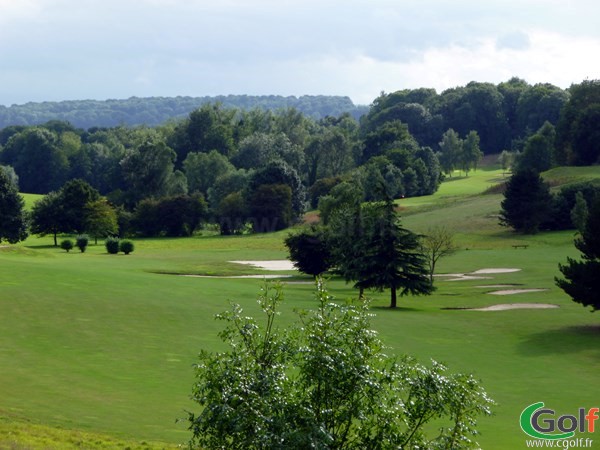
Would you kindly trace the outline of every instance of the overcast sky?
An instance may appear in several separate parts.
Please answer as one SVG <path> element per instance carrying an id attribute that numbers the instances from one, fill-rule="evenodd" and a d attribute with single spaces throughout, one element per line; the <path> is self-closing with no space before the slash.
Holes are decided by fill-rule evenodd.
<path id="1" fill-rule="evenodd" d="M 197 96 L 226 94 L 325 95 L 347 95 L 358 104 L 369 104 L 381 91 L 390 92 L 404 88 L 433 87 L 440 91 L 476 80 L 497 83 L 516 75 L 532 83 L 549 82 L 564 88 L 587 79 L 600 79 L 600 2 L 596 0 L 414 0 L 107 0 L 0 0 L 0 105 L 38 101 L 122 98 L 134 96 Z"/>

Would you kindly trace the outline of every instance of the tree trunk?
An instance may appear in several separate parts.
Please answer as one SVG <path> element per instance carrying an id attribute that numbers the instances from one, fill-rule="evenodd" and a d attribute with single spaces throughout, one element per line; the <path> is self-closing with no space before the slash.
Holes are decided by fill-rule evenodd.
<path id="1" fill-rule="evenodd" d="M 434 280 L 434 274 L 436 262 L 437 261 L 433 260 L 430 265 L 430 271 L 429 276 L 430 284 L 433 288 Z"/>
<path id="2" fill-rule="evenodd" d="M 58 233 L 54 232 L 54 246 L 56 247 L 58 246 L 57 241 L 57 234 Z"/>
<path id="3" fill-rule="evenodd" d="M 391 288 L 391 301 L 390 308 L 396 308 L 397 306 L 397 295 L 396 288 L 397 287 L 393 286 Z"/>
<path id="4" fill-rule="evenodd" d="M 360 287 L 359 290 L 359 300 L 363 300 L 364 298 L 364 287 Z"/>

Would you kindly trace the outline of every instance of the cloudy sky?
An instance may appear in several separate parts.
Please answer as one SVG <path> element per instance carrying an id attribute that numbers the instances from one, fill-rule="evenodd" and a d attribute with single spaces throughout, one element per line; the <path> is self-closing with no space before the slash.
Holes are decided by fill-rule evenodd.
<path id="1" fill-rule="evenodd" d="M 584 79 L 600 79 L 600 2 L 596 0 L 364 0 L 0 0 L 0 105 L 53 100 L 127 98 L 133 96 L 197 96 L 227 94 L 328 95 L 349 95 L 355 103 L 368 104 L 382 91 L 389 92 L 405 88 L 434 87 L 439 91 L 475 80 L 497 83 L 516 75 L 532 83 L 549 82 L 565 88 Z"/>

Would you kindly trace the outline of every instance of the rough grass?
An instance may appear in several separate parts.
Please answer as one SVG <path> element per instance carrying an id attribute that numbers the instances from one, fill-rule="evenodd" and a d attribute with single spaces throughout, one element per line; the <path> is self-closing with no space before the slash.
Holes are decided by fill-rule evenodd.
<path id="1" fill-rule="evenodd" d="M 175 449 L 179 446 L 164 443 L 126 440 L 120 440 L 110 436 L 94 433 L 69 430 L 32 423 L 28 421 L 5 417 L 0 413 L 0 448 L 14 450 L 47 449 L 74 450 L 87 449 L 92 450 L 121 449 L 136 450 L 159 449 Z"/>
<path id="2" fill-rule="evenodd" d="M 543 179 L 553 185 L 564 185 L 581 182 L 590 181 L 600 181 L 600 166 L 587 166 L 585 167 L 557 167 L 543 173 L 542 175 Z"/>
<path id="3" fill-rule="evenodd" d="M 269 235 L 135 240 L 136 250 L 132 255 L 107 255 L 102 244 L 90 245 L 85 253 L 65 252 L 51 246 L 51 238 L 30 238 L 25 244 L 0 249 L 0 396 L 0 448 L 160 448 L 185 442 L 190 437 L 185 423 L 174 422 L 195 407 L 188 398 L 193 381 L 192 366 L 200 349 L 222 350 L 217 334 L 223 324 L 213 321 L 214 314 L 226 308 L 230 299 L 241 303 L 249 315 L 257 315 L 256 297 L 261 281 L 177 277 L 156 272 L 232 274 L 267 272 L 228 263 L 232 260 L 280 259 L 287 256 L 282 241 L 286 231 Z M 388 310 L 389 293 L 373 293 L 374 324 L 393 354 L 413 353 L 422 363 L 434 358 L 447 363 L 453 371 L 473 372 L 497 402 L 494 416 L 480 421 L 480 445 L 487 449 L 523 448 L 525 436 L 518 427 L 518 415 L 528 405 L 541 400 L 561 414 L 574 414 L 579 407 L 592 407 L 600 362 L 600 323 L 598 317 L 576 304 L 553 284 L 559 262 L 577 254 L 572 244 L 573 232 L 547 233 L 531 236 L 518 235 L 496 224 L 501 194 L 481 195 L 500 172 L 482 169 L 466 178 L 449 181 L 432 197 L 406 200 L 404 225 L 421 233 L 435 223 L 455 228 L 460 251 L 440 262 L 439 272 L 466 272 L 493 267 L 521 268 L 520 272 L 488 275 L 494 279 L 455 282 L 436 280 L 438 290 L 430 297 L 400 298 L 398 310 Z M 314 306 L 312 285 L 289 284 L 279 323 L 284 327 L 296 318 L 294 310 Z M 560 304 L 560 309 L 483 312 L 445 309 L 484 306 L 510 302 L 534 302 Z M 500 297 L 486 294 L 493 289 L 476 287 L 487 284 L 514 284 L 524 288 L 544 288 L 548 291 Z M 333 279 L 329 281 L 330 291 L 339 298 L 357 295 L 345 282 Z M 516 244 L 527 243 L 527 249 L 512 248 Z"/>

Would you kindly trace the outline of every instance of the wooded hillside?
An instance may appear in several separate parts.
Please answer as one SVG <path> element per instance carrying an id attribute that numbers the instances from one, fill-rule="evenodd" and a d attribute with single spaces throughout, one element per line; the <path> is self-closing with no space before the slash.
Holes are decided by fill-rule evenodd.
<path id="1" fill-rule="evenodd" d="M 355 105 L 349 97 L 335 96 L 276 96 L 226 95 L 228 96 L 180 97 L 155 97 L 143 98 L 133 97 L 122 100 L 85 100 L 33 103 L 8 107 L 0 105 L 0 128 L 12 125 L 38 125 L 51 120 L 67 121 L 79 128 L 147 125 L 156 126 L 169 120 L 185 117 L 192 111 L 207 103 L 221 103 L 224 107 L 248 110 L 257 108 L 273 111 L 281 109 L 294 108 L 307 116 L 317 120 L 327 116 L 338 116 L 344 113 L 349 113 L 357 119 L 368 111 L 368 107 Z"/>

